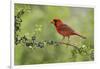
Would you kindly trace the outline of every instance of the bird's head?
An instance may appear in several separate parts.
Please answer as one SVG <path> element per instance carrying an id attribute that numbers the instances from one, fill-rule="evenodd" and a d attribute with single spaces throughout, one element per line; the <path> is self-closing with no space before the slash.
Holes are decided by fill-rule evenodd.
<path id="1" fill-rule="evenodd" d="M 63 22 L 59 19 L 57 18 L 53 18 L 55 19 L 51 20 L 51 23 L 54 24 L 58 23 L 62 23 Z"/>
<path id="2" fill-rule="evenodd" d="M 55 25 L 59 25 L 63 23 L 60 19 L 56 18 L 55 17 L 52 21 L 51 19 L 51 23 Z"/>

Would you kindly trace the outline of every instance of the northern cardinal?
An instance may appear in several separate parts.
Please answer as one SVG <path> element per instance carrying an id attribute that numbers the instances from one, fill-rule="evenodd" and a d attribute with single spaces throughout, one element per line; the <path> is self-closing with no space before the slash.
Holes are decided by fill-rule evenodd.
<path id="1" fill-rule="evenodd" d="M 57 18 L 54 19 L 51 21 L 52 25 L 53 23 L 55 27 L 57 31 L 57 32 L 63 36 L 63 40 L 65 37 L 68 37 L 68 41 L 70 37 L 70 36 L 75 35 L 79 36 L 84 39 L 85 39 L 87 38 L 77 33 L 70 27 L 62 22 L 63 21 Z"/>

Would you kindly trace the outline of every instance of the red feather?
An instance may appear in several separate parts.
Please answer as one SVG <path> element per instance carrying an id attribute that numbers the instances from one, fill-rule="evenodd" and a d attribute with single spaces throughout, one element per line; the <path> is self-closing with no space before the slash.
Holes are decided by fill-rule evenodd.
<path id="1" fill-rule="evenodd" d="M 72 35 L 76 35 L 81 37 L 85 39 L 87 37 L 85 37 L 81 35 L 80 35 L 73 30 L 72 28 L 65 24 L 59 19 L 53 19 L 53 21 L 51 21 L 55 26 L 58 33 L 65 37 L 68 37 Z"/>

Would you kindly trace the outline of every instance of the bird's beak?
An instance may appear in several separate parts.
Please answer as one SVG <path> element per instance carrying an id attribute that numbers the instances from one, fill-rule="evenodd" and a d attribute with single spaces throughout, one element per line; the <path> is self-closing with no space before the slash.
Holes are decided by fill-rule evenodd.
<path id="1" fill-rule="evenodd" d="M 52 19 L 51 23 L 53 24 L 54 22 Z"/>

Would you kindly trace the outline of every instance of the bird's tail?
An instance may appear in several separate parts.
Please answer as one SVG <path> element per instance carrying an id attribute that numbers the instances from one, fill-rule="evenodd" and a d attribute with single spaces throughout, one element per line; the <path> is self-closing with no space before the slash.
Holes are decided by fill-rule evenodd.
<path id="1" fill-rule="evenodd" d="M 87 38 L 83 36 L 76 33 L 74 34 L 81 37 L 81 38 L 85 39 Z"/>

